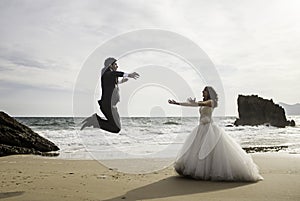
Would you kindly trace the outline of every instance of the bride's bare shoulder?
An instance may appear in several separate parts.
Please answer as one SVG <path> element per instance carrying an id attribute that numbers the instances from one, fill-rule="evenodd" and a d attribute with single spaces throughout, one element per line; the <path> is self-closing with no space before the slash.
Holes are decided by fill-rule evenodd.
<path id="1" fill-rule="evenodd" d="M 209 100 L 205 101 L 200 101 L 199 100 L 198 105 L 201 106 L 213 107 L 213 101 L 212 100 Z"/>

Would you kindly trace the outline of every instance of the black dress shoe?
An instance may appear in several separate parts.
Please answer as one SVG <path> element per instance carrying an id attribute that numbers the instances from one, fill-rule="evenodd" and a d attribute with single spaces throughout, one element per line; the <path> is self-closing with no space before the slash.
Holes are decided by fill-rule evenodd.
<path id="1" fill-rule="evenodd" d="M 93 116 L 88 117 L 82 121 L 83 124 L 80 130 L 82 130 L 86 127 L 90 127 L 91 126 L 95 127 L 99 127 L 99 124 L 97 119 L 97 115 L 96 113 L 92 115 Z"/>

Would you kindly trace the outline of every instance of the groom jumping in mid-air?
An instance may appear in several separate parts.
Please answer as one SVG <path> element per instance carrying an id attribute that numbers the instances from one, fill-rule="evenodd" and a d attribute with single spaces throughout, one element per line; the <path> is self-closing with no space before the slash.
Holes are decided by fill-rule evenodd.
<path id="1" fill-rule="evenodd" d="M 115 133 L 119 133 L 121 129 L 120 119 L 116 105 L 120 100 L 118 84 L 128 81 L 127 77 L 137 79 L 139 76 L 139 74 L 135 72 L 129 74 L 119 71 L 117 71 L 118 67 L 117 63 L 115 58 L 110 57 L 106 59 L 104 63 L 104 67 L 101 73 L 101 81 L 102 93 L 101 100 L 98 101 L 100 108 L 106 119 L 103 119 L 96 114 L 96 113 L 89 117 L 84 120 L 82 125 L 81 130 L 87 127 L 91 126 Z M 123 78 L 119 83 L 118 78 L 123 76 Z"/>

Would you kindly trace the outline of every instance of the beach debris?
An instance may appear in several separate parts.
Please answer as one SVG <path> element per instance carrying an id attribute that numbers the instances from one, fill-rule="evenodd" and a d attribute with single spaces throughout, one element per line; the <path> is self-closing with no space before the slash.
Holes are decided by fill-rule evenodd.
<path id="1" fill-rule="evenodd" d="M 96 178 L 100 179 L 106 179 L 108 177 L 105 175 L 101 175 Z"/>

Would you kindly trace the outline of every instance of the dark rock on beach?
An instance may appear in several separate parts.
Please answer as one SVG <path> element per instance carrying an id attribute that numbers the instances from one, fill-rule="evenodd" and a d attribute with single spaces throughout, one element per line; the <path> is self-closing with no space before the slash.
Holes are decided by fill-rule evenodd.
<path id="1" fill-rule="evenodd" d="M 253 125 L 251 126 L 260 125 L 268 125 L 278 127 L 292 126 L 294 125 L 294 121 L 287 121 L 285 114 L 285 110 L 280 106 L 279 105 L 274 103 L 272 99 L 270 100 L 264 99 L 255 95 L 249 96 L 239 95 L 238 100 L 238 109 L 239 117 L 234 123 L 234 125 Z"/>
<path id="2" fill-rule="evenodd" d="M 293 120 L 290 121 L 290 126 L 294 126 L 292 127 L 296 126 L 295 121 Z"/>
<path id="3" fill-rule="evenodd" d="M 256 147 L 243 147 L 244 150 L 248 153 L 263 152 L 277 152 L 288 148 L 288 146 L 260 146 Z"/>
<path id="4" fill-rule="evenodd" d="M 48 140 L 42 137 L 33 131 L 28 127 L 20 123 L 5 113 L 0 110 L 0 156 L 3 156 L 17 154 L 34 154 L 46 156 L 57 156 L 59 153 L 46 153 L 49 152 L 58 151 L 59 149 L 55 144 Z"/>

